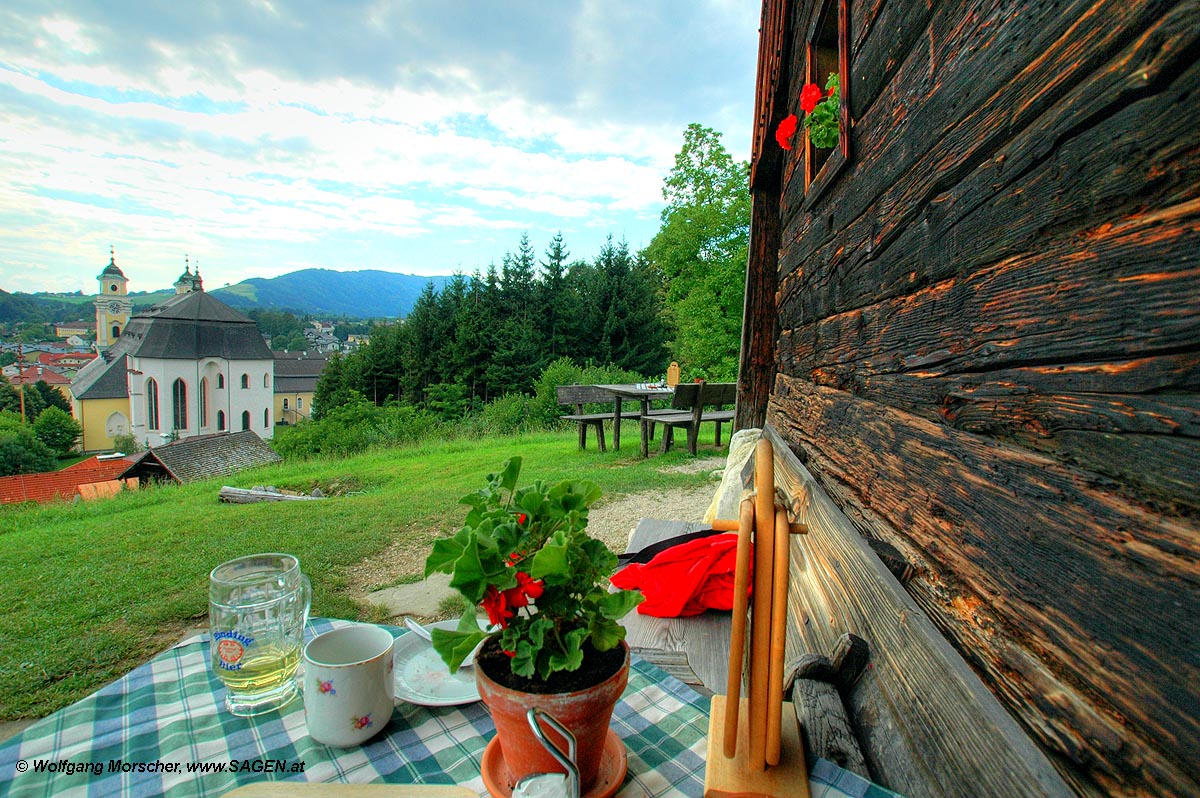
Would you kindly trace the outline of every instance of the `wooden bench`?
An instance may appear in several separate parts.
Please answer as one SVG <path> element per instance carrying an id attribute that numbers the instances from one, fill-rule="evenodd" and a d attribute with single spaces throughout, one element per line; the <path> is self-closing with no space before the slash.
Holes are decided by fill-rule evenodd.
<path id="1" fill-rule="evenodd" d="M 763 432 L 774 444 L 776 485 L 791 502 L 790 520 L 808 525 L 808 534 L 792 535 L 788 609 L 788 680 L 806 754 L 823 757 L 910 798 L 1066 798 L 1074 794 L 1040 750 L 933 625 L 847 518 L 770 427 Z M 622 622 L 634 652 L 707 693 L 724 693 L 728 671 L 730 612 L 711 612 L 687 618 L 662 619 L 630 613 Z M 660 540 L 704 528 L 703 524 L 642 520 L 631 538 L 629 548 L 633 552 Z"/>
<path id="2" fill-rule="evenodd" d="M 733 423 L 734 410 L 719 409 L 736 403 L 736 383 L 712 383 L 698 382 L 675 385 L 671 408 L 651 411 L 640 416 L 642 424 L 641 451 L 643 458 L 649 455 L 649 441 L 654 437 L 654 424 L 666 425 L 660 451 L 667 452 L 673 443 L 674 428 L 680 427 L 686 429 L 689 452 L 697 456 L 699 431 L 701 423 L 711 422 L 715 424 L 715 444 L 721 446 L 721 428 L 723 423 Z"/>
<path id="3" fill-rule="evenodd" d="M 611 407 L 615 406 L 616 397 L 610 392 L 592 385 L 559 386 L 556 390 L 558 404 L 563 405 L 574 405 L 576 413 L 559 416 L 565 420 L 578 422 L 578 445 L 580 449 L 586 449 L 587 428 L 591 426 L 595 429 L 599 452 L 606 452 L 604 425 L 605 420 L 614 420 L 614 411 L 591 413 L 585 412 L 584 404 L 605 404 Z M 641 415 L 640 411 L 621 412 L 620 418 L 638 419 Z"/>

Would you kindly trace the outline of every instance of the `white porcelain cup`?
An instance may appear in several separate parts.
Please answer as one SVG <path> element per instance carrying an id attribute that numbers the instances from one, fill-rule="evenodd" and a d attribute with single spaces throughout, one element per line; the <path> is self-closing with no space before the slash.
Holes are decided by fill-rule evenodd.
<path id="1" fill-rule="evenodd" d="M 394 705 L 393 637 L 386 629 L 370 625 L 354 625 L 333 630 L 317 636 L 305 646 L 303 654 L 305 669 L 303 678 L 305 713 L 310 736 L 319 742 L 336 747 L 349 747 L 363 743 L 382 730 L 389 722 Z"/>

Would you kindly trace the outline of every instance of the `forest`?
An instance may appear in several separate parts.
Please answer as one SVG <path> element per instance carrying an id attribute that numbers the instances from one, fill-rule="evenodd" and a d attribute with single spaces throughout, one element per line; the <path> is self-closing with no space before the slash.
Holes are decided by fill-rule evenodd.
<path id="1" fill-rule="evenodd" d="M 685 130 L 683 144 L 664 183 L 660 230 L 644 250 L 632 253 L 627 242 L 609 239 L 593 260 L 572 260 L 566 239 L 558 232 L 538 254 L 527 234 L 485 272 L 453 276 L 439 292 L 429 284 L 403 322 L 373 328 L 369 345 L 347 356 L 332 358 L 317 388 L 314 406 L 317 415 L 361 398 L 380 406 L 395 401 L 423 408 L 435 403 L 470 410 L 509 393 L 529 393 L 536 378 L 552 363 L 564 357 L 582 366 L 608 366 L 649 377 L 663 376 L 671 360 L 679 362 L 685 379 L 732 380 L 736 375 L 749 227 L 748 164 L 734 161 L 713 130 L 693 123 Z"/>

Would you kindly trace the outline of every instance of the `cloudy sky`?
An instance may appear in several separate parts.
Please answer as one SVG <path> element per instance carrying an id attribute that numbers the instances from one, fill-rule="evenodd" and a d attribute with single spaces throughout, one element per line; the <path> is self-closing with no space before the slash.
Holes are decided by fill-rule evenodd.
<path id="1" fill-rule="evenodd" d="M 112 244 L 133 291 L 165 288 L 183 271 L 185 254 L 199 264 L 208 287 L 308 268 L 377 269 L 427 275 L 486 269 L 528 233 L 539 254 L 559 229 L 574 257 L 591 258 L 609 233 L 641 249 L 657 230 L 662 183 L 690 121 L 715 128 L 738 160 L 749 158 L 759 4 L 750 0 L 360 0 L 158 2 L 6 0 L 0 10 L 0 288 L 10 291 L 93 291 Z"/>

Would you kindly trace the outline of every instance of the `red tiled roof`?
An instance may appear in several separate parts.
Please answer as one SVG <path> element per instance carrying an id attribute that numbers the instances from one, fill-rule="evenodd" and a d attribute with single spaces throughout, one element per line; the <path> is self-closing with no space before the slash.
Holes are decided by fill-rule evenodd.
<path id="1" fill-rule="evenodd" d="M 32 366 L 25 369 L 17 376 L 10 378 L 10 383 L 14 385 L 33 385 L 40 381 L 44 381 L 49 385 L 70 385 L 70 379 L 55 371 L 37 366 Z"/>
<path id="2" fill-rule="evenodd" d="M 96 456 L 59 471 L 0 477 L 0 504 L 27 501 L 48 502 L 59 498 L 70 499 L 81 493 L 79 486 L 112 481 L 130 466 L 131 459 L 119 458 L 101 460 Z"/>

